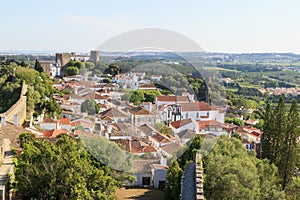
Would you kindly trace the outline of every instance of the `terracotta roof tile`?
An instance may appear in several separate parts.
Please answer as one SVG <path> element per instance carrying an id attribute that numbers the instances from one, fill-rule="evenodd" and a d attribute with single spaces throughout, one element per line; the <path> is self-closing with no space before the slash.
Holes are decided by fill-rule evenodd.
<path id="1" fill-rule="evenodd" d="M 172 143 L 165 145 L 161 147 L 160 148 L 167 153 L 171 155 L 172 155 L 177 152 L 177 151 L 183 147 L 181 144 L 177 143 Z"/>
<path id="2" fill-rule="evenodd" d="M 60 120 L 60 124 L 63 125 L 70 125 L 71 123 L 71 119 L 69 118 L 61 118 Z"/>
<path id="3" fill-rule="evenodd" d="M 148 109 L 141 107 L 135 107 L 130 109 L 129 108 L 129 112 L 134 115 L 153 115 L 154 113 L 149 111 Z"/>
<path id="4" fill-rule="evenodd" d="M 222 127 L 223 125 L 222 123 L 215 120 L 210 120 L 206 121 L 197 121 L 198 123 L 199 129 L 203 130 L 207 127 L 213 126 L 214 127 Z"/>
<path id="5" fill-rule="evenodd" d="M 157 100 L 160 101 L 169 102 L 173 102 L 175 103 L 177 99 L 178 103 L 189 102 L 188 98 L 185 96 L 174 96 L 166 95 L 164 96 L 157 96 Z"/>
<path id="6" fill-rule="evenodd" d="M 190 103 L 183 103 L 181 104 L 181 108 L 183 112 L 188 111 L 207 111 L 212 110 L 212 107 L 207 104 L 208 103 L 202 102 L 194 102 Z"/>
<path id="7" fill-rule="evenodd" d="M 68 134 L 69 132 L 69 131 L 61 129 L 60 130 L 54 129 L 52 130 L 45 131 L 44 134 L 43 132 L 44 137 L 49 138 L 54 138 L 61 134 L 65 134 L 64 133 Z"/>
<path id="8" fill-rule="evenodd" d="M 194 121 L 190 118 L 186 119 L 185 119 L 177 121 L 171 123 L 170 125 L 176 129 L 177 129 L 188 124 L 193 122 Z"/>
<path id="9" fill-rule="evenodd" d="M 149 138 L 150 138 L 157 142 L 158 143 L 166 143 L 171 142 L 171 140 L 165 136 L 159 133 L 156 132 L 149 136 Z"/>
<path id="10" fill-rule="evenodd" d="M 110 108 L 100 113 L 99 114 L 101 118 L 108 117 L 113 118 L 118 117 L 116 118 L 120 117 L 124 117 L 122 118 L 128 117 L 125 113 L 113 107 L 111 108 Z"/>

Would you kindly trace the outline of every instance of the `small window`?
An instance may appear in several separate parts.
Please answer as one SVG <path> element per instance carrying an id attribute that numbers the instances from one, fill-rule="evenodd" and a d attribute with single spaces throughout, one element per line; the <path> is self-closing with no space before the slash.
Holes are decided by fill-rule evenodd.
<path id="1" fill-rule="evenodd" d="M 186 118 L 188 118 L 188 113 L 186 113 Z"/>
<path id="2" fill-rule="evenodd" d="M 150 185 L 150 177 L 142 177 L 142 185 Z"/>
<path id="3" fill-rule="evenodd" d="M 196 113 L 196 118 L 199 118 L 199 113 Z"/>

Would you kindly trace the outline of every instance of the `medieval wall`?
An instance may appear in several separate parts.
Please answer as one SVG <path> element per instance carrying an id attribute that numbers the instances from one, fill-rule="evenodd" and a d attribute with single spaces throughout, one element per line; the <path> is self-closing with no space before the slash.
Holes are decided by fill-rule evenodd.
<path id="1" fill-rule="evenodd" d="M 13 105 L 5 112 L 4 113 L 0 113 L 1 118 L 2 117 L 4 116 L 6 119 L 6 121 L 14 124 L 14 115 L 16 115 L 17 113 L 18 119 L 18 125 L 22 125 L 25 120 L 26 116 L 26 103 L 27 97 L 25 96 L 27 91 L 27 85 L 25 84 L 23 84 L 19 100 Z"/>

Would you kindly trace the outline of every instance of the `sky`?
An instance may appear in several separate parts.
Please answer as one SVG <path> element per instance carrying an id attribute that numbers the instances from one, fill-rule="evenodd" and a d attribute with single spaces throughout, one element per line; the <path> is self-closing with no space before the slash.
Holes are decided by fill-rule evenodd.
<path id="1" fill-rule="evenodd" d="M 108 0 L 104 1 L 100 0 L 28 0 L 24 1 L 14 0 L 1 0 L 1 7 L 0 16 L 1 20 L 0 35 L 0 50 L 69 51 L 85 52 L 95 48 L 116 35 L 129 31 L 145 28 L 167 29 L 184 35 L 195 42 L 208 52 L 241 53 L 287 52 L 300 53 L 300 1 L 296 0 L 191 0 L 184 1 L 174 0 Z"/>

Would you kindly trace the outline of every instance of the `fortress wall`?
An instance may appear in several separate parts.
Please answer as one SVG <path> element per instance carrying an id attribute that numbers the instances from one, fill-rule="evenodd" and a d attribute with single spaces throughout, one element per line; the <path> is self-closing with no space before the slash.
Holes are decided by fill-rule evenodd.
<path id="1" fill-rule="evenodd" d="M 195 199 L 198 200 L 204 200 L 203 180 L 203 173 L 202 160 L 200 151 L 198 150 L 196 155 L 195 164 L 195 178 L 196 188 L 195 187 L 196 194 L 195 192 L 196 196 Z"/>
<path id="2" fill-rule="evenodd" d="M 26 103 L 27 97 L 25 96 L 27 92 L 27 85 L 25 84 L 23 84 L 19 100 L 9 108 L 6 112 L 2 113 L 0 113 L 0 117 L 5 116 L 7 122 L 13 123 L 14 125 L 14 115 L 18 114 L 18 125 L 22 125 L 25 120 L 26 116 Z"/>

